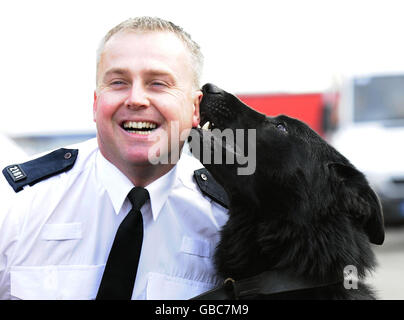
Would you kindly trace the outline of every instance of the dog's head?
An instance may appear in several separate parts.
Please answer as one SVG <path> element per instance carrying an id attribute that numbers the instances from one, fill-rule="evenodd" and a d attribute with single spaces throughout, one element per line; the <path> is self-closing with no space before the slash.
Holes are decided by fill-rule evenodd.
<path id="1" fill-rule="evenodd" d="M 378 197 L 371 188 L 363 174 L 359 171 L 345 158 L 303 122 L 286 116 L 269 117 L 250 108 L 233 95 L 211 84 L 207 84 L 202 87 L 203 97 L 200 108 L 201 126 L 209 122 L 209 130 L 195 129 L 196 134 L 202 147 L 195 145 L 196 140 L 191 141 L 192 151 L 225 189 L 229 195 L 231 203 L 237 202 L 251 208 L 260 208 L 259 212 L 264 212 L 272 219 L 276 216 L 282 219 L 305 222 L 320 219 L 325 215 L 344 215 L 365 232 L 372 243 L 382 244 L 384 240 L 384 231 L 382 211 Z"/>

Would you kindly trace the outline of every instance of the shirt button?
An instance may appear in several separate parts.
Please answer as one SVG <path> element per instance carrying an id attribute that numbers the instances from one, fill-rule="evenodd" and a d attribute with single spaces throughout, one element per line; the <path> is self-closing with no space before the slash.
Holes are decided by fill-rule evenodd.
<path id="1" fill-rule="evenodd" d="M 202 180 L 206 181 L 208 178 L 206 174 L 202 173 L 201 176 Z"/>

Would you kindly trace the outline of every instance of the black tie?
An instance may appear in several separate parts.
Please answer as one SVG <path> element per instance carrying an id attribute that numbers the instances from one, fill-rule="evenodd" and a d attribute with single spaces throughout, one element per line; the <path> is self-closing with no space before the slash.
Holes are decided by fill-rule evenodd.
<path id="1" fill-rule="evenodd" d="M 149 199 L 149 194 L 147 190 L 141 187 L 135 187 L 129 192 L 128 197 L 132 205 L 132 208 L 120 225 L 116 234 L 106 265 L 96 299 L 99 300 L 130 300 L 131 298 L 137 271 L 142 244 L 143 236 L 143 221 L 140 209 L 145 202 Z"/>

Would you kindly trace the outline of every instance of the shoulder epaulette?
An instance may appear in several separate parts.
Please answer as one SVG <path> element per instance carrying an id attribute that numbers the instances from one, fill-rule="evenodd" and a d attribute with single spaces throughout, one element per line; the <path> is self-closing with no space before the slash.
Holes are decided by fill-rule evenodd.
<path id="1" fill-rule="evenodd" d="M 16 193 L 22 190 L 24 186 L 32 186 L 39 182 L 55 175 L 70 170 L 73 166 L 76 160 L 78 153 L 78 149 L 68 149 L 62 148 L 43 156 L 21 164 L 16 164 L 5 167 L 2 171 L 5 177 Z"/>
<path id="2" fill-rule="evenodd" d="M 229 208 L 229 200 L 226 192 L 222 186 L 216 181 L 206 168 L 202 168 L 194 171 L 194 176 L 197 183 L 200 189 L 204 195 L 206 195 L 219 204 L 226 208 Z"/>

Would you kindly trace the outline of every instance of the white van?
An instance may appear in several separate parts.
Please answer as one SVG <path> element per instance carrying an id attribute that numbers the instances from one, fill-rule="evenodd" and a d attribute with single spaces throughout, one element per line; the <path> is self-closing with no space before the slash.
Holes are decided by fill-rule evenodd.
<path id="1" fill-rule="evenodd" d="M 341 89 L 338 109 L 339 123 L 338 127 L 330 138 L 330 142 L 360 170 L 365 173 L 370 183 L 379 196 L 382 203 L 386 225 L 404 224 L 404 74 L 392 74 L 390 75 L 377 75 L 354 77 L 347 80 Z"/>

